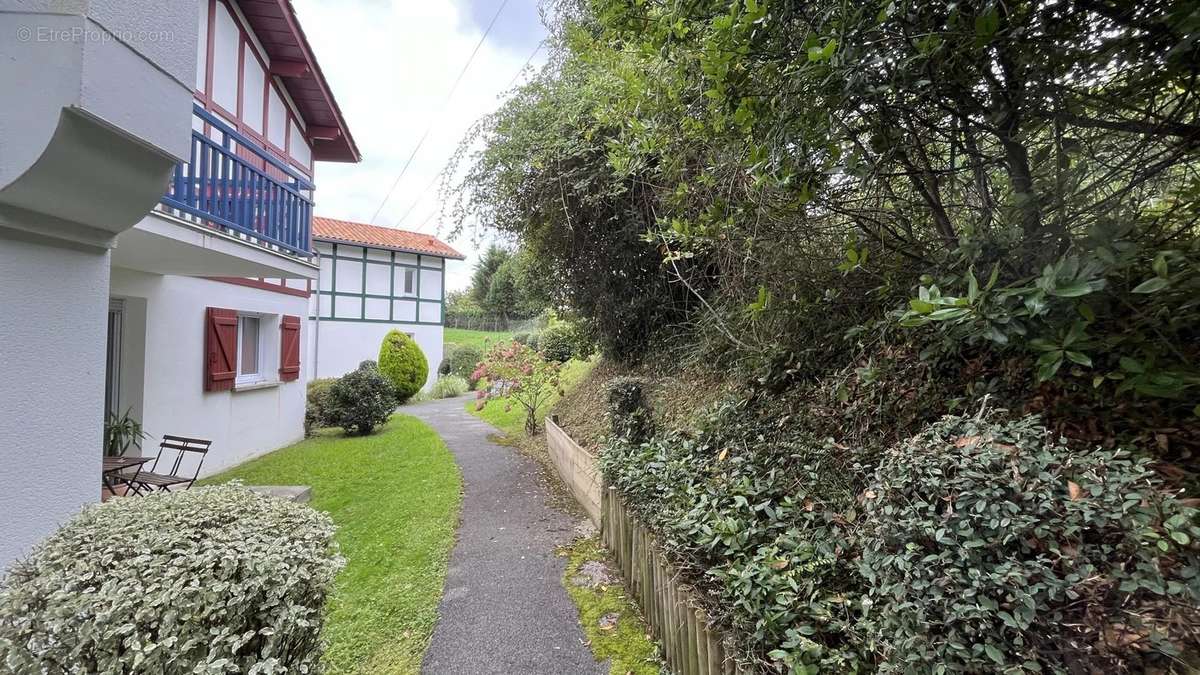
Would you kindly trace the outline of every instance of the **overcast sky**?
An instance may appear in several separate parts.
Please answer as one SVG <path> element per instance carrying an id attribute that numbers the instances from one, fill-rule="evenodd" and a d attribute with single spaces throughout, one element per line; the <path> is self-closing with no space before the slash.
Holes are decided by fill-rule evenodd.
<path id="1" fill-rule="evenodd" d="M 319 163 L 316 168 L 316 215 L 369 223 L 425 130 L 432 124 L 431 132 L 374 223 L 438 235 L 469 256 L 467 261 L 450 264 L 447 280 L 448 290 L 466 288 L 478 246 L 468 233 L 452 241 L 448 236 L 449 225 L 433 214 L 442 208 L 433 182 L 472 123 L 499 107 L 500 97 L 545 35 L 535 0 L 509 0 L 448 104 L 443 107 L 448 91 L 503 0 L 293 0 L 298 16 L 364 159 L 359 164 Z M 532 64 L 539 67 L 546 57 L 541 49 Z"/>

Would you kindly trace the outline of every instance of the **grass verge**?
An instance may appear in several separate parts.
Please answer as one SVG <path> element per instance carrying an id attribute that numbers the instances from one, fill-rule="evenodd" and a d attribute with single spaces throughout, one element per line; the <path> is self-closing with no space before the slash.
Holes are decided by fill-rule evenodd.
<path id="1" fill-rule="evenodd" d="M 610 675 L 657 675 L 663 671 L 655 643 L 648 635 L 648 628 L 644 622 L 637 607 L 627 595 L 620 582 L 593 587 L 577 584 L 574 580 L 584 564 L 590 561 L 603 561 L 610 571 L 616 568 L 595 537 L 579 538 L 559 552 L 569 557 L 563 583 L 572 599 L 579 608 L 581 622 L 593 652 L 598 660 L 610 659 Z M 616 618 L 615 624 L 611 623 L 612 617 Z"/>
<path id="2" fill-rule="evenodd" d="M 204 483 L 220 483 L 235 479 L 258 485 L 311 485 L 313 493 L 312 507 L 328 512 L 338 527 L 337 540 L 348 564 L 339 576 L 328 611 L 325 632 L 329 644 L 325 659 L 330 674 L 417 673 L 437 618 L 436 610 L 445 578 L 461 502 L 461 476 L 451 454 L 434 431 L 415 418 L 395 414 L 387 424 L 370 437 L 346 437 L 336 430 L 321 430 L 318 435 L 207 479 Z"/>

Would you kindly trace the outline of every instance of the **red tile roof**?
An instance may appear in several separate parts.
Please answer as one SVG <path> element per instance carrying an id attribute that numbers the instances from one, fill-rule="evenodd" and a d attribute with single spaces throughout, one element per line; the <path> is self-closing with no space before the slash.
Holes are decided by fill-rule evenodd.
<path id="1" fill-rule="evenodd" d="M 399 229 L 316 216 L 312 220 L 312 235 L 314 239 L 367 245 L 460 260 L 464 260 L 465 256 L 447 244 L 430 235 Z"/>

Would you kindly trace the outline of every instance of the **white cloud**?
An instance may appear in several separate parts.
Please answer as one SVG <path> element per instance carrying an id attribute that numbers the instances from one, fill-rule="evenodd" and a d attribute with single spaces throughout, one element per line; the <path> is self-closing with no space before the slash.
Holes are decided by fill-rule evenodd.
<path id="1" fill-rule="evenodd" d="M 473 122 L 497 108 L 499 98 L 537 43 L 534 39 L 523 53 L 484 42 L 451 100 L 443 107 L 447 93 L 483 32 L 476 23 L 463 20 L 459 9 L 451 2 L 311 0 L 294 0 L 298 16 L 364 159 L 360 164 L 319 163 L 316 170 L 316 214 L 369 223 L 420 138 L 432 121 L 428 137 L 374 224 L 414 229 L 448 238 L 449 223 L 441 223 L 438 184 L 431 185 Z M 448 272 L 448 290 L 466 288 L 478 247 L 465 234 L 450 243 L 469 256 L 466 262 L 452 263 Z M 539 65 L 545 57 L 540 51 L 533 64 Z M 411 207 L 411 212 L 402 224 L 397 222 Z"/>

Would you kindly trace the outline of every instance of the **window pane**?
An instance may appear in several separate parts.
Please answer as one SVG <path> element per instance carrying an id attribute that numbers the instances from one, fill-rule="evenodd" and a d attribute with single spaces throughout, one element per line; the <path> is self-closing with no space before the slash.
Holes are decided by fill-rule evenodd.
<path id="1" fill-rule="evenodd" d="M 405 270 L 404 294 L 414 294 L 416 290 L 415 286 L 416 270 L 410 269 Z"/>
<path id="2" fill-rule="evenodd" d="M 255 317 L 240 317 L 241 329 L 241 341 L 239 359 L 239 375 L 258 374 L 259 319 Z"/>

